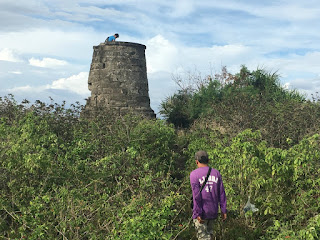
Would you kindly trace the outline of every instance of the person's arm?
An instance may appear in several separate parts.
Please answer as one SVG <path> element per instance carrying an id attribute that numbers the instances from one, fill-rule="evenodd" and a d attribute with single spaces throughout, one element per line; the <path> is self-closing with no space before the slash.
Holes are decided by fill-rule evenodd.
<path id="1" fill-rule="evenodd" d="M 227 216 L 227 203 L 226 196 L 224 188 L 222 178 L 220 174 L 219 188 L 219 192 L 220 194 L 219 199 L 221 212 L 221 216 L 223 221 L 226 220 Z"/>
<path id="2" fill-rule="evenodd" d="M 190 181 L 192 190 L 193 198 L 193 216 L 197 216 L 198 221 L 201 223 L 202 223 L 201 217 L 202 215 L 202 197 L 200 191 L 200 185 L 199 181 L 196 177 L 191 174 L 190 177 Z"/>

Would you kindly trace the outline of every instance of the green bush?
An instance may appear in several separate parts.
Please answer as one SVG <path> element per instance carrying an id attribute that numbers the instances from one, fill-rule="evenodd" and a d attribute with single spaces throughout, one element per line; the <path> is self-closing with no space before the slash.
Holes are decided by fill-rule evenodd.
<path id="1" fill-rule="evenodd" d="M 213 137 L 196 138 L 191 136 L 191 140 L 189 146 L 190 155 L 199 149 L 207 150 L 212 162 L 211 165 L 219 170 L 222 174 L 228 201 L 228 209 L 235 214 L 236 218 L 231 221 L 232 225 L 226 224 L 225 229 L 228 229 L 224 235 L 225 239 L 237 239 L 240 237 L 247 239 L 257 239 L 265 234 L 269 239 L 273 239 L 276 235 L 274 221 L 280 224 L 278 229 L 288 223 L 292 230 L 300 235 L 305 233 L 309 228 L 310 222 L 314 224 L 313 220 L 319 213 L 319 198 L 320 190 L 319 186 L 320 173 L 319 168 L 320 140 L 319 135 L 315 135 L 309 138 L 306 138 L 299 143 L 286 150 L 276 148 L 268 147 L 265 141 L 263 141 L 260 132 L 254 132 L 250 130 L 246 130 L 233 138 L 231 142 L 223 142 L 221 139 Z M 243 209 L 248 199 L 251 199 L 259 210 L 257 213 L 249 214 L 245 214 Z M 190 158 L 189 169 L 193 168 L 194 160 Z M 316 230 L 312 232 L 316 237 Z M 240 229 L 248 229 L 245 231 L 240 231 Z"/>
<path id="2" fill-rule="evenodd" d="M 189 173 L 195 168 L 194 153 L 200 149 L 207 150 L 211 159 L 211 166 L 218 169 L 222 175 L 227 195 L 229 212 L 227 222 L 216 221 L 215 232 L 217 239 L 315 239 L 319 238 L 320 154 L 320 136 L 313 133 L 319 130 L 316 122 L 310 127 L 313 117 L 311 113 L 317 110 L 317 104 L 305 102 L 291 102 L 283 108 L 280 104 L 265 106 L 265 116 L 269 115 L 276 119 L 287 118 L 286 110 L 298 109 L 295 113 L 296 119 L 289 122 L 299 127 L 293 135 L 285 131 L 283 126 L 273 129 L 273 134 L 261 130 L 240 128 L 233 132 L 227 129 L 224 121 L 214 121 L 210 118 L 197 119 L 189 130 L 178 130 L 163 120 L 148 120 L 130 115 L 123 117 L 102 115 L 90 120 L 79 118 L 82 107 L 75 105 L 71 109 L 59 104 L 29 103 L 18 104 L 9 97 L 0 100 L 0 237 L 4 239 L 186 239 L 195 239 L 195 233 L 191 222 Z M 243 208 L 249 198 L 260 211 L 244 213 Z M 267 136 L 283 141 L 279 148 Z M 253 97 L 246 100 L 242 106 L 257 98 Z M 247 93 L 242 93 L 238 99 L 248 97 Z M 276 131 L 280 131 L 281 138 L 276 138 Z M 222 96 L 212 94 L 217 100 Z M 305 122 L 298 120 L 305 118 Z"/>
<path id="3" fill-rule="evenodd" d="M 172 227 L 178 219 L 176 207 L 181 205 L 183 196 L 176 192 L 178 188 L 171 175 L 174 170 L 173 160 L 177 154 L 174 152 L 176 137 L 174 128 L 163 121 L 143 120 L 134 116 L 114 117 L 110 123 L 110 118 L 99 117 L 90 121 L 79 119 L 79 114 L 59 105 L 48 106 L 39 102 L 31 108 L 25 107 L 19 109 L 17 114 L 9 118 L 7 110 L 2 112 L 0 126 L 1 150 L 0 177 L 0 231 L 0 236 L 5 238 L 50 239 L 64 238 L 71 239 L 118 239 L 144 239 L 148 236 L 158 236 L 162 239 L 169 239 L 180 231 L 179 227 Z M 15 101 L 3 107 L 15 108 Z M 146 218 L 146 222 L 138 222 L 142 218 Z M 133 206 L 140 206 L 136 210 Z"/>

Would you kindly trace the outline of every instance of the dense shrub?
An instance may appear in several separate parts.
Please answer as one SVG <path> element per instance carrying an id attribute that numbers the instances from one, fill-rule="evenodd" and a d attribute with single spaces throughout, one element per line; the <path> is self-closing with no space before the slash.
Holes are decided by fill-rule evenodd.
<path id="1" fill-rule="evenodd" d="M 167 98 L 161 105 L 161 112 L 167 121 L 174 124 L 177 127 L 189 128 L 199 124 L 210 125 L 213 123 L 221 129 L 223 129 L 223 133 L 235 136 L 246 129 L 260 130 L 264 139 L 268 142 L 268 144 L 275 147 L 288 148 L 287 138 L 290 138 L 295 145 L 298 142 L 307 135 L 311 136 L 316 133 L 320 127 L 320 106 L 318 102 L 306 100 L 304 96 L 293 90 L 284 89 L 280 84 L 279 76 L 275 73 L 271 74 L 261 69 L 250 72 L 244 65 L 238 74 L 232 75 L 224 67 L 221 74 L 218 74 L 213 77 L 209 76 L 196 88 L 187 88 L 183 91 L 179 91 L 171 97 Z"/>
<path id="2" fill-rule="evenodd" d="M 11 95 L 0 99 L 0 237 L 4 239 L 72 239 L 195 239 L 195 233 L 191 221 L 189 172 L 195 168 L 193 153 L 201 149 L 208 151 L 212 167 L 217 168 L 222 174 L 228 200 L 228 218 L 226 222 L 216 221 L 215 234 L 218 239 L 318 239 L 320 234 L 319 209 L 320 183 L 319 160 L 320 156 L 319 117 L 319 103 L 305 101 L 298 95 L 278 89 L 275 75 L 265 77 L 263 72 L 250 72 L 243 68 L 239 75 L 234 76 L 226 73 L 221 77 L 231 83 L 222 84 L 218 81 L 212 81 L 200 88 L 199 92 L 186 95 L 185 104 L 172 112 L 173 116 L 179 109 L 189 117 L 190 122 L 179 122 L 178 127 L 190 126 L 187 130 L 179 129 L 163 120 L 149 120 L 131 115 L 120 117 L 107 113 L 90 120 L 79 117 L 82 107 L 78 103 L 66 109 L 65 104 L 46 104 L 39 101 L 32 104 L 27 101 L 18 104 Z M 244 213 L 243 209 L 249 198 L 260 211 Z M 180 101 L 178 97 L 168 105 L 169 112 Z"/>
<path id="3" fill-rule="evenodd" d="M 149 236 L 159 236 L 159 239 L 169 239 L 180 230 L 178 225 L 174 226 L 178 212 L 175 208 L 183 198 L 177 191 L 179 185 L 171 178 L 174 167 L 173 161 L 176 156 L 174 151 L 176 135 L 174 129 L 161 120 L 144 120 L 135 116 L 115 117 L 103 115 L 94 120 L 89 121 L 80 118 L 77 109 L 70 110 L 60 105 L 49 105 L 39 102 L 30 106 L 19 106 L 8 98 L 2 104 L 2 111 L 0 121 L 1 154 L 0 173 L 0 216 L 0 236 L 15 239 L 21 238 L 36 239 L 55 239 L 59 238 L 78 239 L 145 239 Z M 14 114 L 5 108 L 17 109 Z M 140 219 L 145 219 L 139 223 Z"/>
<path id="4" fill-rule="evenodd" d="M 224 239 L 257 239 L 262 236 L 266 239 L 283 239 L 279 236 L 287 235 L 295 239 L 314 239 L 310 237 L 301 238 L 302 235 L 319 236 L 319 227 L 318 216 L 320 211 L 319 204 L 320 189 L 319 185 L 320 173 L 319 169 L 320 165 L 319 159 L 320 151 L 320 136 L 316 135 L 304 139 L 298 144 L 286 150 L 269 147 L 262 139 L 260 132 L 253 132 L 247 129 L 232 139 L 231 143 L 226 144 L 218 138 L 212 137 L 196 138 L 191 136 L 189 147 L 190 155 L 198 149 L 203 149 L 207 150 L 212 161 L 211 165 L 220 170 L 226 190 L 228 201 L 228 209 L 235 214 L 235 218 L 225 224 Z M 257 213 L 244 213 L 243 209 L 248 199 L 251 199 L 259 210 Z M 189 170 L 193 168 L 194 160 L 190 160 Z"/>

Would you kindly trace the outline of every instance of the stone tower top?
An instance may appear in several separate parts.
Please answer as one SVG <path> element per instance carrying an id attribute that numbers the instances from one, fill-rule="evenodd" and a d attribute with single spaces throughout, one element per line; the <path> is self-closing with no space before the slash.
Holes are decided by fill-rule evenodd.
<path id="1" fill-rule="evenodd" d="M 150 107 L 150 103 L 146 65 L 145 52 L 146 46 L 142 44 L 128 42 L 124 42 L 114 41 L 116 42 L 101 43 L 100 45 L 92 47 L 94 49 L 88 82 L 88 87 L 91 92 L 91 97 L 89 97 L 84 111 L 84 115 L 88 116 L 97 114 L 101 110 L 107 109 L 115 111 L 122 115 L 132 112 L 144 115 L 153 118 L 156 116 Z"/>
<path id="2" fill-rule="evenodd" d="M 101 43 L 101 44 L 97 46 L 93 46 L 94 49 L 100 46 L 110 46 L 114 45 L 123 46 L 141 47 L 144 47 L 142 48 L 146 49 L 146 46 L 142 44 L 130 42 L 116 41 L 112 41 L 114 42 Z"/>

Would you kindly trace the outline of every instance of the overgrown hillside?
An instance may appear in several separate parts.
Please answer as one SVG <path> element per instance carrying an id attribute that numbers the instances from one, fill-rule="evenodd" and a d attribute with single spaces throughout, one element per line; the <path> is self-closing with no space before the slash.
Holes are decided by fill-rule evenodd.
<path id="1" fill-rule="evenodd" d="M 161 106 L 161 112 L 168 122 L 172 123 L 177 127 L 188 128 L 192 126 L 205 125 L 211 129 L 214 128 L 225 134 L 233 136 L 247 129 L 260 130 L 264 140 L 271 146 L 284 148 L 289 147 L 288 140 L 292 143 L 297 143 L 307 135 L 311 135 L 318 132 L 320 125 L 320 108 L 318 99 L 308 100 L 301 94 L 294 90 L 286 90 L 280 84 L 279 76 L 275 73 L 272 74 L 260 69 L 250 72 L 244 65 L 239 73 L 234 75 L 227 72 L 226 68 L 223 68 L 221 73 L 214 76 L 208 76 L 204 79 L 193 75 L 193 82 L 185 84 L 180 91 L 165 100 Z"/>
<path id="2" fill-rule="evenodd" d="M 114 117 L 110 114 L 104 114 L 91 121 L 80 118 L 81 106 L 75 105 L 70 108 L 53 103 L 47 104 L 41 102 L 17 104 L 11 96 L 0 98 L 0 239 L 177 239 L 196 239 L 191 221 L 189 172 L 195 168 L 194 153 L 200 149 L 208 151 L 212 166 L 222 173 L 228 201 L 228 218 L 226 222 L 217 221 L 215 232 L 218 239 L 320 239 L 320 186 L 320 170 L 319 102 L 308 101 L 298 93 L 282 89 L 278 82 L 278 76 L 259 70 L 250 72 L 244 67 L 238 75 L 231 75 L 225 71 L 200 83 L 196 89 L 183 89 L 162 103 L 162 112 L 168 120 L 149 120 L 134 116 Z M 260 211 L 244 213 L 243 208 L 249 199 Z"/>

